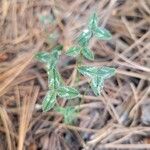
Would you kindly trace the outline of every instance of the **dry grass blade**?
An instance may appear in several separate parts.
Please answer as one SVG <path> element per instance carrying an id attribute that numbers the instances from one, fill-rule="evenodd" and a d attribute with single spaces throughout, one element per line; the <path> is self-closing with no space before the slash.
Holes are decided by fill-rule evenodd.
<path id="1" fill-rule="evenodd" d="M 37 97 L 39 92 L 39 88 L 37 87 L 35 87 L 31 86 L 30 92 L 28 96 L 28 94 L 24 97 L 23 101 L 23 105 L 20 113 L 20 119 L 19 134 L 18 149 L 18 150 L 22 150 L 24 146 L 23 147 L 25 139 L 27 131 L 28 131 L 29 124 L 31 120 L 32 114 L 34 110 L 36 99 L 37 101 Z"/>
<path id="2" fill-rule="evenodd" d="M 150 149 L 149 139 L 150 135 L 150 119 L 149 115 L 150 103 L 150 42 L 150 0 L 59 0 L 0 0 L 0 85 L 0 150 L 6 150 L 41 149 L 43 148 L 55 150 L 71 149 L 76 150 L 80 149 L 101 150 L 115 149 L 119 150 L 124 149 Z M 62 116 L 52 110 L 46 113 L 41 113 L 41 104 L 47 90 L 47 76 L 45 72 L 45 66 L 35 61 L 34 56 L 37 51 L 41 50 L 49 52 L 52 48 L 58 44 L 64 45 L 64 53 L 73 45 L 76 38 L 85 27 L 89 16 L 93 11 L 97 11 L 100 20 L 99 25 L 108 29 L 112 34 L 112 40 L 108 41 L 100 41 L 94 38 L 90 44 L 90 48 L 95 54 L 95 61 L 90 61 L 82 60 L 86 65 L 93 66 L 112 66 L 118 69 L 115 76 L 110 79 L 106 80 L 102 95 L 95 97 L 88 85 L 90 80 L 81 76 L 79 84 L 76 81 L 77 72 L 75 59 L 63 55 L 60 59 L 58 67 L 63 79 L 65 83 L 79 89 L 81 93 L 81 97 L 73 101 L 67 101 L 57 100 L 58 104 L 62 106 L 73 104 L 79 112 L 73 125 L 67 125 L 63 123 Z M 80 105 L 80 98 L 82 101 Z"/>
<path id="3" fill-rule="evenodd" d="M 38 46 L 33 50 L 32 51 L 31 53 L 24 55 L 24 59 L 20 58 L 18 58 L 14 64 L 16 65 L 10 67 L 12 67 L 12 68 L 6 72 L 1 74 L 0 81 L 1 82 L 3 83 L 1 84 L 0 85 L 0 96 L 1 96 L 7 91 L 5 90 L 8 85 L 24 70 L 29 64 L 29 62 L 30 64 L 32 60 L 35 55 L 35 54 L 39 49 L 41 47 L 42 43 L 40 42 Z M 17 61 L 17 66 L 16 64 Z M 13 73 L 13 77 L 12 75 Z"/>
<path id="4" fill-rule="evenodd" d="M 137 144 L 139 145 L 135 144 L 107 144 L 102 146 L 101 146 L 98 148 L 107 149 L 120 149 L 120 150 L 124 149 L 128 149 L 137 150 L 138 147 L 138 150 L 149 149 L 150 149 L 150 145 L 148 144 Z"/>
<path id="5" fill-rule="evenodd" d="M 15 150 L 14 145 L 14 141 L 12 140 L 14 140 L 11 134 L 12 130 L 13 131 L 12 127 L 12 123 L 9 117 L 7 112 L 6 111 L 4 107 L 0 107 L 0 117 L 5 130 L 8 147 L 8 150 Z"/>

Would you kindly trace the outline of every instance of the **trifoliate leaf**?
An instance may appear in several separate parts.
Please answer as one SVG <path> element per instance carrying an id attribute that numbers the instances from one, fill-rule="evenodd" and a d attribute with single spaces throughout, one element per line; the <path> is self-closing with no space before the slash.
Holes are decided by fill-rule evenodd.
<path id="1" fill-rule="evenodd" d="M 100 93 L 104 85 L 104 79 L 98 76 L 96 76 L 92 78 L 91 83 L 91 87 L 93 91 L 96 96 L 100 95 Z"/>
<path id="2" fill-rule="evenodd" d="M 78 44 L 82 47 L 84 47 L 88 45 L 92 35 L 91 31 L 89 29 L 85 29 L 79 36 L 77 39 Z"/>
<path id="3" fill-rule="evenodd" d="M 104 28 L 98 27 L 100 28 L 95 28 L 94 33 L 93 32 L 94 36 L 95 36 L 99 39 L 104 40 L 110 40 L 112 37 L 111 33 L 106 29 Z"/>
<path id="4" fill-rule="evenodd" d="M 90 29 L 91 31 L 95 30 L 96 27 L 97 29 L 98 25 L 98 21 L 99 21 L 98 17 L 96 13 L 93 13 L 89 19 L 88 24 L 89 31 Z"/>
<path id="5" fill-rule="evenodd" d="M 69 48 L 67 51 L 66 55 L 70 56 L 75 57 L 80 53 L 81 49 L 80 47 L 76 46 Z"/>
<path id="6" fill-rule="evenodd" d="M 58 90 L 58 94 L 59 96 L 64 98 L 67 99 L 72 99 L 78 97 L 80 95 L 78 91 L 79 90 L 77 90 L 74 88 L 66 86 L 62 86 L 64 87 L 60 87 Z"/>
<path id="7" fill-rule="evenodd" d="M 115 74 L 115 70 L 114 68 L 106 67 L 98 68 L 100 67 L 92 67 L 82 66 L 78 68 L 78 70 L 82 75 L 87 76 L 91 79 L 91 87 L 95 95 L 100 95 L 100 91 L 101 91 L 104 84 L 105 79 L 106 79 L 114 75 Z"/>
<path id="8" fill-rule="evenodd" d="M 55 91 L 48 91 L 42 103 L 42 107 L 43 111 L 47 112 L 48 111 L 53 108 L 56 102 L 56 97 L 57 95 Z"/>
<path id="9" fill-rule="evenodd" d="M 61 107 L 57 107 L 55 110 L 61 114 L 62 114 L 64 118 L 64 122 L 67 124 L 72 124 L 73 120 L 74 120 L 77 113 L 76 112 L 75 108 L 71 107 L 70 108 L 69 106 L 65 108 Z"/>
<path id="10" fill-rule="evenodd" d="M 48 83 L 50 88 L 55 89 L 59 88 L 60 84 L 61 77 L 57 69 L 57 68 L 49 70 L 48 71 Z"/>
<path id="11" fill-rule="evenodd" d="M 58 46 L 54 48 L 53 48 L 51 53 L 45 52 L 40 52 L 36 54 L 36 57 L 39 61 L 47 64 L 47 68 L 50 69 L 51 69 L 55 68 L 60 54 L 61 54 L 61 49 L 62 51 L 63 46 L 60 45 Z"/>
<path id="12" fill-rule="evenodd" d="M 98 75 L 98 76 L 103 77 L 101 78 L 105 79 L 109 78 L 115 75 L 116 71 L 116 69 L 115 68 L 107 67 L 101 67 L 103 68 L 98 68 L 98 73 L 97 71 Z"/>
<path id="13" fill-rule="evenodd" d="M 50 56 L 48 52 L 38 52 L 35 57 L 37 57 L 35 58 L 41 62 L 46 63 L 48 63 L 50 60 Z"/>
<path id="14" fill-rule="evenodd" d="M 97 73 L 97 68 L 95 67 L 81 66 L 82 67 L 78 67 L 78 71 L 83 75 L 85 76 L 92 77 L 96 75 Z"/>
<path id="15" fill-rule="evenodd" d="M 92 51 L 88 48 L 86 47 L 82 49 L 82 53 L 85 58 L 92 61 L 93 59 L 94 61 L 94 55 L 93 51 Z"/>

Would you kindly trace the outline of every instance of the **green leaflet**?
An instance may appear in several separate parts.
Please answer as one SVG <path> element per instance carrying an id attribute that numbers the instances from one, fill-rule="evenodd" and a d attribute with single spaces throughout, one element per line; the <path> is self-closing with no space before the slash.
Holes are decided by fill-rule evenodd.
<path id="1" fill-rule="evenodd" d="M 98 67 L 94 67 L 84 66 L 80 66 L 82 67 L 78 67 L 78 70 L 82 75 L 91 77 L 98 76 L 104 78 L 102 79 L 106 79 L 110 77 L 115 75 L 116 71 L 116 69 L 115 68 L 107 67 L 100 67 L 102 68 Z"/>
<path id="2" fill-rule="evenodd" d="M 38 61 L 39 59 L 39 61 L 44 63 L 48 63 L 50 59 L 50 56 L 48 52 L 38 52 L 35 56 Z"/>
<path id="3" fill-rule="evenodd" d="M 81 49 L 80 47 L 76 46 L 69 48 L 67 51 L 66 55 L 70 56 L 75 57 L 80 53 Z"/>
<path id="4" fill-rule="evenodd" d="M 48 69 L 55 69 L 59 58 L 59 56 L 61 52 L 62 51 L 60 51 L 56 49 L 54 49 L 50 54 L 50 59 L 47 65 Z"/>
<path id="5" fill-rule="evenodd" d="M 58 51 L 60 55 L 62 48 L 63 50 L 63 45 L 58 45 L 51 50 L 53 51 Z"/>
<path id="6" fill-rule="evenodd" d="M 61 77 L 57 69 L 57 68 L 49 70 L 48 70 L 47 74 L 48 72 L 48 83 L 50 88 L 55 89 L 59 88 L 60 85 Z"/>
<path id="7" fill-rule="evenodd" d="M 78 44 L 82 47 L 83 47 L 87 46 L 92 36 L 92 34 L 90 30 L 89 29 L 85 29 L 79 36 L 77 39 Z"/>
<path id="8" fill-rule="evenodd" d="M 105 40 L 110 40 L 112 37 L 111 33 L 106 29 L 105 28 L 97 27 L 99 28 L 95 28 L 94 33 L 93 31 L 94 36 L 98 38 L 98 39 Z"/>
<path id="9" fill-rule="evenodd" d="M 98 27 L 98 23 L 99 21 L 98 17 L 96 13 L 93 13 L 90 17 L 88 22 L 88 26 L 89 30 L 94 31 L 92 30 L 96 30 L 94 29 Z"/>
<path id="10" fill-rule="evenodd" d="M 94 53 L 87 47 L 82 47 L 84 48 L 77 46 L 76 46 L 69 48 L 69 49 L 66 54 L 66 55 L 70 56 L 75 57 L 78 55 L 79 55 L 80 51 L 81 52 L 83 56 L 87 59 L 92 61 L 93 59 L 94 61 Z"/>
<path id="11" fill-rule="evenodd" d="M 105 79 L 109 78 L 115 75 L 116 71 L 116 69 L 115 68 L 107 67 L 101 67 L 103 68 L 98 68 L 98 73 L 97 71 L 98 75 L 98 76 L 103 77 L 101 78 Z"/>
<path id="12" fill-rule="evenodd" d="M 93 91 L 96 96 L 100 95 L 100 93 L 104 85 L 104 79 L 98 76 L 96 76 L 92 78 L 91 84 L 90 84 Z"/>
<path id="13" fill-rule="evenodd" d="M 61 107 L 57 107 L 55 110 L 64 116 L 64 122 L 67 124 L 72 124 L 73 120 L 74 120 L 76 115 L 76 111 L 75 108 L 71 107 L 70 108 L 69 106 L 65 108 Z"/>
<path id="14" fill-rule="evenodd" d="M 47 112 L 48 111 L 53 108 L 56 102 L 56 97 L 57 95 L 55 91 L 48 91 L 45 97 L 44 98 L 43 102 L 42 103 L 42 107 L 43 111 Z"/>
<path id="15" fill-rule="evenodd" d="M 82 55 L 89 60 L 92 60 L 90 61 L 94 60 L 94 55 L 93 50 L 92 52 L 89 48 L 85 47 L 82 49 Z"/>
<path id="16" fill-rule="evenodd" d="M 95 67 L 81 66 L 82 67 L 78 67 L 78 70 L 82 75 L 90 77 L 90 78 L 96 75 L 97 73 L 97 68 Z"/>
<path id="17" fill-rule="evenodd" d="M 64 87 L 60 87 L 58 90 L 58 94 L 59 96 L 64 98 L 67 99 L 72 99 L 78 97 L 80 95 L 78 91 L 79 90 L 77 90 L 74 88 L 67 86 L 62 86 Z"/>

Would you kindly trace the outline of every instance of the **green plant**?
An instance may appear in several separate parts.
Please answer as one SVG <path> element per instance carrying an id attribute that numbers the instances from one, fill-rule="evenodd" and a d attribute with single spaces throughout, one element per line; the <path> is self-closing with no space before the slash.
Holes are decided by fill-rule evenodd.
<path id="1" fill-rule="evenodd" d="M 96 67 L 84 66 L 82 62 L 83 58 L 93 61 L 94 59 L 94 55 L 93 51 L 89 49 L 89 44 L 92 37 L 95 37 L 102 40 L 107 40 L 111 39 L 111 35 L 109 31 L 105 29 L 98 26 L 98 21 L 99 23 L 98 17 L 96 13 L 93 13 L 88 21 L 88 25 L 86 29 L 82 31 L 80 35 L 76 38 L 75 45 L 71 47 L 67 50 L 66 55 L 74 57 L 78 58 L 77 59 L 77 67 L 78 73 L 82 74 L 90 79 L 90 84 L 91 88 L 96 96 L 100 95 L 100 93 L 103 87 L 104 83 L 104 81 L 114 75 L 115 75 L 115 70 L 114 68 L 106 67 Z M 67 123 L 71 123 L 73 120 L 75 116 L 76 112 L 75 108 L 72 106 L 63 107 L 59 107 L 56 102 L 58 96 L 66 100 L 74 99 L 75 98 L 80 97 L 80 94 L 78 90 L 72 87 L 71 87 L 64 85 L 63 81 L 57 67 L 57 64 L 59 60 L 59 58 L 62 52 L 63 46 L 60 45 L 52 49 L 51 53 L 45 52 L 39 52 L 36 56 L 37 59 L 42 62 L 46 64 L 46 68 L 48 76 L 48 84 L 49 90 L 46 95 L 42 103 L 42 107 L 43 111 L 48 111 L 53 108 L 64 116 L 64 121 Z"/>
<path id="2" fill-rule="evenodd" d="M 63 108 L 65 107 L 56 107 L 55 110 L 64 116 L 64 122 L 67 124 L 71 124 L 75 118 L 75 117 L 77 113 L 75 108 L 70 106 L 66 106 L 68 107 Z"/>
<path id="3" fill-rule="evenodd" d="M 43 111 L 48 111 L 55 106 L 56 102 L 57 96 L 59 96 L 65 99 L 72 99 L 78 96 L 79 96 L 79 92 L 74 88 L 64 85 L 62 81 L 61 76 L 58 71 L 57 66 L 57 65 L 61 51 L 63 47 L 62 46 L 58 46 L 54 48 L 51 53 L 43 52 L 39 52 L 36 56 L 37 59 L 42 62 L 46 64 L 46 68 L 48 76 L 48 82 L 49 90 L 46 95 L 43 101 L 42 106 Z"/>

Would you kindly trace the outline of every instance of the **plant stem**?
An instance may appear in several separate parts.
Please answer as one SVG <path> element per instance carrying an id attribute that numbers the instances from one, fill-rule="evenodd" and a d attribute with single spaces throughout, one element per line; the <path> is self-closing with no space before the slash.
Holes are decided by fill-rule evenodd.
<path id="1" fill-rule="evenodd" d="M 83 57 L 81 52 L 80 51 L 79 57 L 77 59 L 76 65 L 76 69 L 77 69 L 79 68 L 77 67 L 80 67 L 82 65 Z M 79 74 L 78 70 L 77 71 L 77 80 L 76 78 L 77 84 L 80 80 L 80 72 Z"/>
<path id="2" fill-rule="evenodd" d="M 79 58 L 78 56 L 76 64 L 77 76 L 76 83 L 78 84 L 80 80 L 81 75 L 80 74 L 77 69 L 79 68 L 77 67 L 80 67 L 83 63 L 83 57 L 81 52 L 80 51 Z M 82 97 L 80 102 L 79 103 L 79 108 L 80 106 L 83 101 L 83 97 Z M 79 91 L 79 88 L 78 89 Z M 78 110 L 79 110 L 79 109 L 78 108 Z"/>

